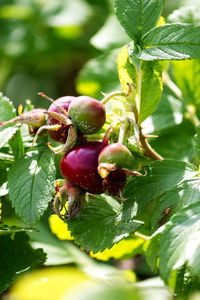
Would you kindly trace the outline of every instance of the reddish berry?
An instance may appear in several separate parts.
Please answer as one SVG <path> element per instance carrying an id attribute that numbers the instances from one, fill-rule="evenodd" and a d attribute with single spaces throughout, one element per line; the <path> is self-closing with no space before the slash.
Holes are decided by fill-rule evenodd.
<path id="1" fill-rule="evenodd" d="M 79 96 L 81 97 L 77 97 L 74 101 L 70 103 L 68 113 L 69 111 L 69 116 L 75 124 L 78 130 L 82 133 L 87 135 L 95 133 L 100 130 L 103 125 L 104 125 L 106 118 L 106 114 L 105 109 L 103 104 L 95 99 L 92 98 L 87 96 Z"/>
<path id="2" fill-rule="evenodd" d="M 60 169 L 63 176 L 73 184 L 78 186 L 84 190 L 91 193 L 96 194 L 104 193 L 105 189 L 103 185 L 103 180 L 99 174 L 97 169 L 98 165 L 98 158 L 99 154 L 106 144 L 101 142 L 88 142 L 74 147 L 64 155 L 61 161 L 60 165 Z"/>
<path id="3" fill-rule="evenodd" d="M 68 126 L 55 119 L 55 118 L 49 115 L 48 114 L 47 120 L 47 124 L 50 125 L 61 124 L 62 126 L 57 131 L 51 130 L 49 130 L 49 133 L 52 139 L 60 142 L 65 143 L 67 138 L 68 132 Z M 56 101 L 55 99 L 55 104 L 53 102 L 47 111 L 52 112 L 60 113 L 57 107 L 57 106 L 60 107 L 64 108 L 68 113 L 68 108 L 70 104 L 76 97 L 72 96 L 66 96 L 59 98 Z M 56 106 L 54 105 L 56 104 Z"/>

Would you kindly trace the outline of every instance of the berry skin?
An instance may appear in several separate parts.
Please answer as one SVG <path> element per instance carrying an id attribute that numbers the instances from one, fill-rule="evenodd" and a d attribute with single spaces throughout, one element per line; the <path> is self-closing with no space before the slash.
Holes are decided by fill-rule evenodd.
<path id="1" fill-rule="evenodd" d="M 98 156 L 101 151 L 107 144 L 100 142 L 88 142 L 74 147 L 65 154 L 62 159 L 60 165 L 60 169 L 62 174 L 66 179 L 70 181 L 70 183 L 79 187 L 88 192 L 95 194 L 100 194 L 104 192 L 105 188 L 103 184 L 103 180 L 99 174 L 97 169 L 98 165 Z"/>
<path id="2" fill-rule="evenodd" d="M 100 175 L 103 179 L 103 184 L 110 195 L 116 196 L 123 201 L 125 200 L 122 196 L 122 192 L 124 188 L 126 183 L 126 179 L 129 174 L 129 170 L 132 166 L 133 162 L 133 157 L 131 153 L 126 146 L 119 143 L 112 143 L 103 148 L 99 155 L 98 162 L 98 171 Z"/>
<path id="3" fill-rule="evenodd" d="M 69 115 L 69 116 L 75 124 L 78 130 L 82 133 L 88 135 L 98 132 L 104 124 L 106 120 L 106 114 L 105 109 L 103 104 L 95 99 L 92 98 L 87 96 L 80 96 L 70 103 L 68 111 Z"/>
<path id="4" fill-rule="evenodd" d="M 49 115 L 48 114 L 47 120 L 47 124 L 50 125 L 60 124 L 63 126 L 56 131 L 52 130 L 49 130 L 49 134 L 53 140 L 65 143 L 66 140 L 68 135 L 68 126 L 60 122 L 53 117 Z M 61 97 L 54 101 L 55 103 L 56 104 L 52 103 L 50 106 L 48 110 L 48 112 L 51 112 L 60 113 L 58 109 L 55 105 L 55 104 L 59 107 L 60 107 L 64 108 L 68 113 L 68 109 L 70 104 L 76 97 L 72 96 L 63 96 L 65 97 Z"/>
<path id="5" fill-rule="evenodd" d="M 126 146 L 123 145 L 119 143 L 113 143 L 108 145 L 101 151 L 101 152 L 99 156 L 98 163 L 104 163 L 115 164 L 116 168 L 124 168 L 129 169 L 132 167 L 133 161 L 133 157 L 131 153 Z"/>

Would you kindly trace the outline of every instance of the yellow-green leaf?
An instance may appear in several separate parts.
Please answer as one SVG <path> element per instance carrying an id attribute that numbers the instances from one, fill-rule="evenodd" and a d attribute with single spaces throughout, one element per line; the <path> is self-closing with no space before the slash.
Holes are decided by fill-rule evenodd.
<path id="1" fill-rule="evenodd" d="M 99 260 L 106 261 L 110 259 L 111 258 L 120 259 L 125 258 L 129 258 L 141 253 L 142 252 L 142 248 L 144 241 L 143 239 L 139 238 L 127 238 L 129 239 L 124 239 L 118 243 L 114 245 L 111 249 L 106 249 L 102 252 L 98 251 L 95 255 L 91 250 L 90 255 L 90 256 L 95 258 Z"/>
<path id="2" fill-rule="evenodd" d="M 136 70 L 130 59 L 127 46 L 126 44 L 121 50 L 118 55 L 117 60 L 118 73 L 121 85 L 121 88 L 123 92 L 127 95 L 126 100 L 130 105 L 130 106 L 134 107 L 135 105 L 136 91 L 135 84 L 136 74 Z"/>
<path id="3" fill-rule="evenodd" d="M 72 238 L 70 231 L 68 229 L 67 224 L 62 221 L 57 215 L 51 215 L 49 218 L 49 222 L 52 233 L 53 233 L 61 240 L 73 240 L 73 236 Z"/>

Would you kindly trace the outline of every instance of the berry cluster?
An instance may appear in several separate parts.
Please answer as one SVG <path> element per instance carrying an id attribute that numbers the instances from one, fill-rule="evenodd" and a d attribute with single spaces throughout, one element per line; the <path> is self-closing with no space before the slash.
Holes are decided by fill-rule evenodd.
<path id="1" fill-rule="evenodd" d="M 0 126 L 13 123 L 27 123 L 31 129 L 31 132 L 35 134 L 33 145 L 41 132 L 46 129 L 52 139 L 63 144 L 58 148 L 54 148 L 49 144 L 50 149 L 56 154 L 60 153 L 64 153 L 60 163 L 60 170 L 63 176 L 67 180 L 57 180 L 55 183 L 55 194 L 52 203 L 52 209 L 61 219 L 69 219 L 75 216 L 84 205 L 86 192 L 93 194 L 100 194 L 105 192 L 122 200 L 124 200 L 121 193 L 125 185 L 127 176 L 140 176 L 141 174 L 135 171 L 131 171 L 134 159 L 130 151 L 119 141 L 116 143 L 109 143 L 110 132 L 112 127 L 109 128 L 102 141 L 87 142 L 87 136 L 98 132 L 106 122 L 106 111 L 104 105 L 105 101 L 98 101 L 90 97 L 84 96 L 77 97 L 69 96 L 62 97 L 54 101 L 41 92 L 40 95 L 50 100 L 52 103 L 47 111 L 43 109 L 35 109 L 27 113 L 20 115 L 12 120 L 0 124 Z"/>

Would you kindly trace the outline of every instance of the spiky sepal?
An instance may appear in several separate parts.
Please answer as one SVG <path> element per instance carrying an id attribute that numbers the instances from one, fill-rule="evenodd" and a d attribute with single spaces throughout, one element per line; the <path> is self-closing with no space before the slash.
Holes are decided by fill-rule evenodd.
<path id="1" fill-rule="evenodd" d="M 55 187 L 54 197 L 51 203 L 51 206 L 52 212 L 56 214 L 60 219 L 65 220 L 69 220 L 76 216 L 84 205 L 85 203 L 85 192 L 80 189 L 77 187 L 72 185 L 68 182 L 66 180 L 60 179 L 56 181 L 54 185 Z"/>

